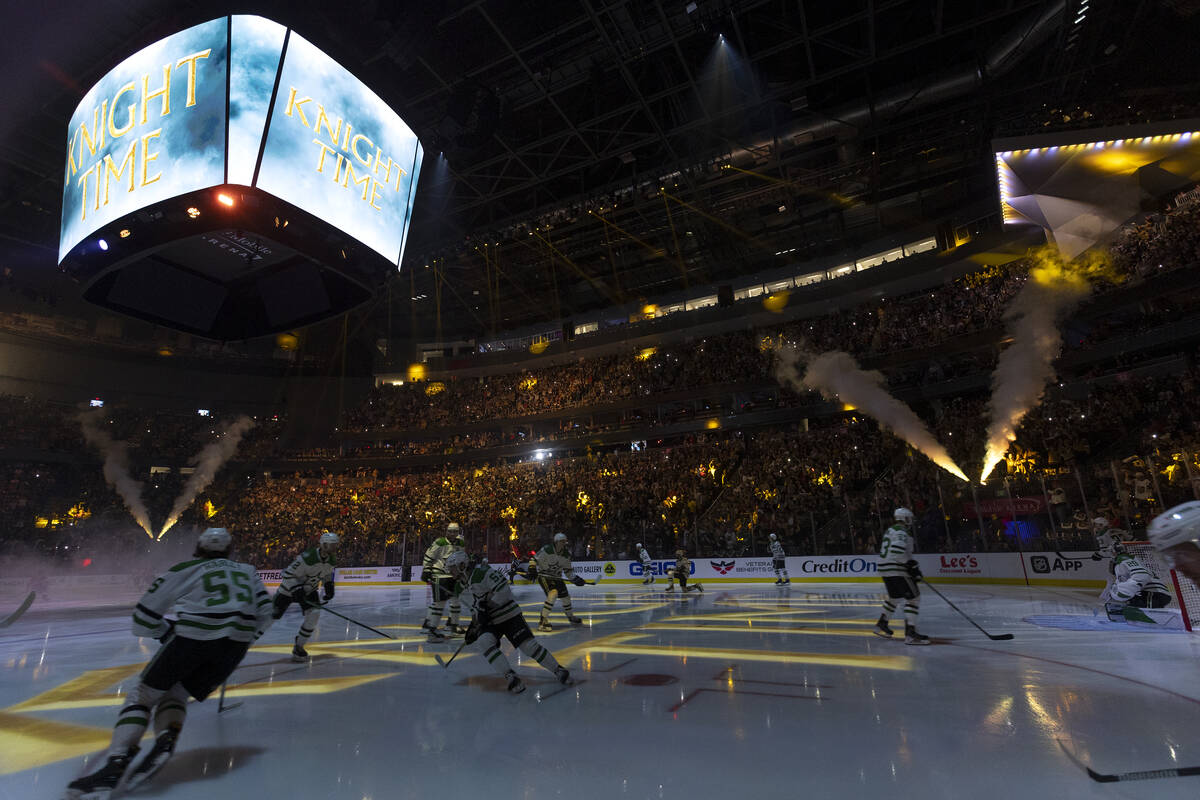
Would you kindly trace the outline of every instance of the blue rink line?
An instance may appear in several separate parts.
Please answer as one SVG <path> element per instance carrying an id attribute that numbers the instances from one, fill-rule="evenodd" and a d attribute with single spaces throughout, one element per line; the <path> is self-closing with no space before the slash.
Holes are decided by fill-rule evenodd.
<path id="1" fill-rule="evenodd" d="M 1059 614 L 1025 616 L 1022 621 L 1041 627 L 1077 631 L 1129 632 L 1161 634 L 1185 634 L 1189 632 L 1184 629 L 1171 629 L 1146 625 L 1132 625 L 1112 622 L 1097 615 L 1091 616 Z"/>

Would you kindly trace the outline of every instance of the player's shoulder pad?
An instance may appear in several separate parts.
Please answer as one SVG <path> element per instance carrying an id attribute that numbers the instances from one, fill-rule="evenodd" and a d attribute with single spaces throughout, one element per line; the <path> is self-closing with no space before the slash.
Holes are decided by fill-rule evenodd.
<path id="1" fill-rule="evenodd" d="M 442 547 L 450 545 L 450 543 L 448 539 L 444 537 L 440 537 L 435 539 L 433 543 L 435 546 Z"/>
<path id="2" fill-rule="evenodd" d="M 311 565 L 317 563 L 320 559 L 317 548 L 313 547 L 305 550 L 300 554 L 300 558 L 307 564 Z"/>
<path id="3" fill-rule="evenodd" d="M 168 572 L 179 572 L 210 559 L 200 558 L 179 563 L 169 568 Z"/>

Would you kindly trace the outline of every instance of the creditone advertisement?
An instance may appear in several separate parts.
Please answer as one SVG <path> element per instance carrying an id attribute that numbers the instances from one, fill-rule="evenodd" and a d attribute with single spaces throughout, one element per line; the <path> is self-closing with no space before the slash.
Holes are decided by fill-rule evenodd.
<path id="1" fill-rule="evenodd" d="M 68 127 L 59 260 L 95 230 L 138 209 L 169 198 L 224 182 L 226 108 L 227 20 L 222 18 L 182 31 L 149 46 L 121 62 L 86 93 L 73 114 Z"/>
<path id="2" fill-rule="evenodd" d="M 402 260 L 424 151 L 416 134 L 379 96 L 303 37 L 277 23 L 257 16 L 237 15 L 215 19 L 165 38 L 122 61 L 85 94 L 68 126 L 59 262 L 95 231 L 139 209 L 180 195 L 228 183 L 264 190 L 334 226 L 398 266 Z"/>

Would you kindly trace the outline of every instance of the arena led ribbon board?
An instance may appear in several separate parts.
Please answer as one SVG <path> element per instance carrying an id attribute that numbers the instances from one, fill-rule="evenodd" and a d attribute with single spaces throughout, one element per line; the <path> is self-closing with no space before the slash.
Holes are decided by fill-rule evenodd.
<path id="1" fill-rule="evenodd" d="M 67 134 L 59 260 L 63 269 L 84 284 L 84 296 L 95 303 L 163 325 L 217 339 L 249 338 L 313 322 L 342 312 L 366 300 L 402 262 L 423 153 L 419 138 L 390 106 L 339 64 L 295 32 L 261 17 L 236 15 L 213 20 L 174 34 L 123 60 L 87 92 L 71 118 Z"/>
<path id="2" fill-rule="evenodd" d="M 1042 226 L 1069 259 L 1103 240 L 1138 213 L 1193 185 L 1200 177 L 1200 119 L 1159 124 L 1076 131 L 992 141 L 1004 224 L 1032 224 Z"/>

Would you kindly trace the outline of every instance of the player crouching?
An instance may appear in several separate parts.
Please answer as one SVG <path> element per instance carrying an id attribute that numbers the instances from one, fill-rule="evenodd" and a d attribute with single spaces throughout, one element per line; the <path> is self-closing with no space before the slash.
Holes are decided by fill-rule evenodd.
<path id="1" fill-rule="evenodd" d="M 1101 596 L 1110 617 L 1124 620 L 1124 607 L 1159 609 L 1168 606 L 1172 600 L 1169 589 L 1160 581 L 1138 560 L 1126 552 L 1122 544 L 1113 542 L 1108 549 L 1112 556 L 1109 566 L 1110 581 Z"/>
<path id="2" fill-rule="evenodd" d="M 68 800 L 105 800 L 116 789 L 139 751 L 139 743 L 153 715 L 156 740 L 150 752 L 127 777 L 123 790 L 132 790 L 158 771 L 169 760 L 184 722 L 189 694 L 200 702 L 227 679 L 245 655 L 251 641 L 272 624 L 271 600 L 252 565 L 228 560 L 232 538 L 225 528 L 209 528 L 200 535 L 193 559 L 173 566 L 153 582 L 133 611 L 133 631 L 136 636 L 159 639 L 163 645 L 141 674 L 139 683 L 129 692 L 116 722 L 106 762 L 95 771 L 70 783 L 65 796 Z M 179 616 L 177 621 L 165 617 L 173 608 Z"/>
<path id="3" fill-rule="evenodd" d="M 568 686 L 575 684 L 568 670 L 560 665 L 552 654 L 536 640 L 513 596 L 506 578 L 498 571 L 486 565 L 472 567 L 466 552 L 458 551 L 448 556 L 445 562 L 445 569 L 459 583 L 462 601 L 473 609 L 474 617 L 465 635 L 465 644 L 481 642 L 485 659 L 507 682 L 507 690 L 515 694 L 523 692 L 526 688 L 498 647 L 500 637 L 507 637 L 510 643 L 553 673 L 561 683 Z"/>
<path id="4" fill-rule="evenodd" d="M 674 566 L 667 571 L 668 577 L 668 584 L 665 591 L 674 591 L 674 580 L 679 580 L 682 593 L 695 590 L 703 594 L 703 586 L 698 582 L 688 585 L 691 563 L 681 548 L 676 553 L 676 560 Z"/>

